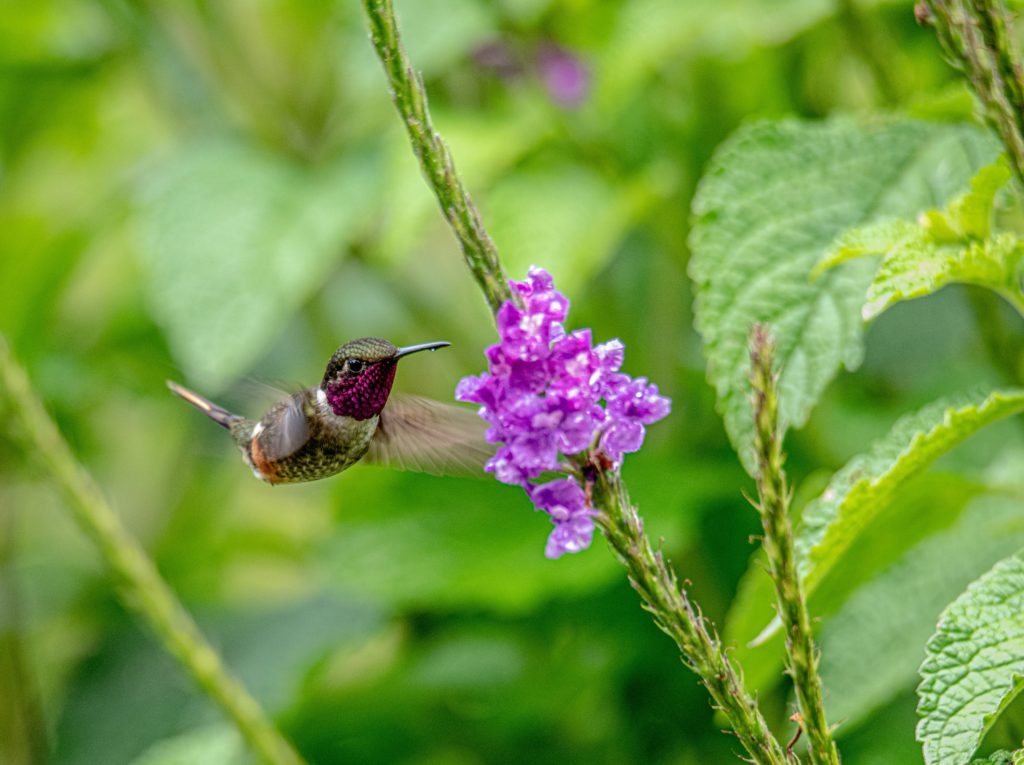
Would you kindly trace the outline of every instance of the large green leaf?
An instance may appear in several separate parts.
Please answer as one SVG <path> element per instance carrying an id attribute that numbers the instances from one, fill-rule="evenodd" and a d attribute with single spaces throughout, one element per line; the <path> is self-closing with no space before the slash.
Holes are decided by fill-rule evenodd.
<path id="1" fill-rule="evenodd" d="M 965 187 L 978 168 L 995 157 L 995 144 L 975 127 L 896 121 L 866 124 L 842 119 L 819 123 L 785 122 L 755 124 L 741 129 L 717 151 L 694 198 L 690 272 L 697 285 L 696 319 L 704 341 L 709 378 L 715 387 L 728 434 L 748 469 L 752 469 L 752 415 L 749 401 L 747 335 L 753 322 L 768 322 L 777 338 L 780 367 L 780 413 L 784 425 L 800 426 L 837 370 L 859 366 L 863 354 L 860 309 L 872 272 L 872 264 L 857 261 L 834 268 L 813 282 L 808 277 L 826 249 L 842 231 L 885 215 L 908 216 L 941 204 Z"/>
<path id="2" fill-rule="evenodd" d="M 1024 555 L 1024 550 L 1004 560 L 968 587 L 941 615 L 936 632 L 927 644 L 925 661 L 920 668 L 918 740 L 922 742 L 926 761 L 929 765 L 962 765 L 969 762 L 987 730 L 1024 686 Z"/>
<path id="3" fill-rule="evenodd" d="M 951 283 L 963 283 L 983 286 L 1000 293 L 1019 309 L 1024 310 L 1024 296 L 1021 292 L 1020 269 L 1024 253 L 1024 243 L 1014 234 L 1006 232 L 991 234 L 990 225 L 995 194 L 1009 180 L 1010 170 L 1001 162 L 983 168 L 972 181 L 970 191 L 955 199 L 943 210 L 931 210 L 921 215 L 916 222 L 901 220 L 887 220 L 843 232 L 814 271 L 819 273 L 854 258 L 873 255 L 883 256 L 877 272 L 868 289 L 862 315 L 865 321 L 873 319 L 897 302 L 928 295 Z"/>
<path id="4" fill-rule="evenodd" d="M 873 711 L 913 685 L 925 645 L 943 608 L 972 581 L 1002 558 L 1024 546 L 1024 523 L 1018 499 L 990 496 L 973 500 L 953 526 L 921 542 L 906 553 L 901 560 L 852 594 L 840 610 L 825 623 L 820 638 L 822 655 L 820 667 L 830 719 L 843 721 L 841 734 L 848 734 Z"/>
<path id="5" fill-rule="evenodd" d="M 148 292 L 153 313 L 165 328 L 173 352 L 185 371 L 206 386 L 215 387 L 234 377 L 257 359 L 310 292 L 320 284 L 334 262 L 345 253 L 344 244 L 361 226 L 374 196 L 373 161 L 367 158 L 347 158 L 320 168 L 306 168 L 247 144 L 223 141 L 188 147 L 155 170 L 143 197 L 141 216 Z"/>
<path id="6" fill-rule="evenodd" d="M 875 443 L 867 453 L 853 459 L 836 474 L 820 498 L 807 507 L 794 542 L 795 551 L 806 592 L 813 592 L 821 580 L 836 563 L 857 541 L 870 522 L 887 507 L 897 489 L 911 477 L 921 472 L 941 456 L 986 425 L 1024 410 L 1024 390 L 1011 389 L 989 393 L 970 393 L 939 400 L 899 420 L 885 437 Z"/>

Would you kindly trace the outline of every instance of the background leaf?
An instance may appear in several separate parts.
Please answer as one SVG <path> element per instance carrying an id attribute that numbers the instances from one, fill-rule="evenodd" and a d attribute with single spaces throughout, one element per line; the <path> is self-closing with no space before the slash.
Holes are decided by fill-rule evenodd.
<path id="1" fill-rule="evenodd" d="M 918 689 L 920 721 L 917 730 L 928 765 L 961 765 L 968 762 L 994 720 L 1024 686 L 1024 552 L 1006 559 L 973 583 L 942 614 L 936 632 L 927 644 L 925 660 L 920 671 L 922 681 Z"/>
<path id="2" fill-rule="evenodd" d="M 149 635 L 130 627 L 110 636 L 84 667 L 75 690 L 67 700 L 52 761 L 64 765 L 101 765 L 112 762 L 129 762 L 156 741 L 220 720 L 213 704 L 187 681 L 182 672 Z M 201 626 L 257 700 L 272 713 L 281 713 L 298 695 L 306 671 L 334 651 L 378 637 L 384 617 L 379 610 L 350 599 L 322 596 L 282 606 L 240 609 L 200 620 Z M 224 738 L 213 732 L 194 738 L 191 734 L 167 748 L 174 754 L 211 745 L 230 748 Z"/>
<path id="3" fill-rule="evenodd" d="M 291 314 L 320 283 L 334 263 L 345 254 L 345 242 L 357 232 L 374 197 L 373 164 L 371 157 L 350 157 L 313 170 L 239 142 L 222 141 L 189 147 L 167 160 L 147 183 L 142 204 L 143 250 L 148 292 L 156 318 L 164 325 L 172 349 L 185 372 L 204 386 L 216 388 L 241 372 L 264 352 L 267 343 L 282 331 Z"/>
<path id="4" fill-rule="evenodd" d="M 598 174 L 580 167 L 555 165 L 531 172 L 526 170 L 496 185 L 482 210 L 501 253 L 507 273 L 511 275 L 525 274 L 530 265 L 544 263 L 567 292 L 572 295 L 595 274 L 611 255 L 643 190 L 615 190 Z"/>
<path id="5" fill-rule="evenodd" d="M 873 711 L 913 685 L 928 640 L 943 608 L 972 581 L 1002 558 L 1024 546 L 1024 521 L 1020 516 L 1020 499 L 1003 497 L 984 497 L 973 500 L 954 525 L 914 546 L 899 561 L 857 590 L 824 625 L 820 634 L 822 683 L 828 690 L 826 704 L 830 719 L 844 721 L 839 733 L 845 738 Z M 893 527 L 892 534 L 901 533 L 901 528 Z"/>
<path id="6" fill-rule="evenodd" d="M 192 731 L 173 738 L 158 742 L 132 761 L 131 765 L 240 765 L 248 761 L 244 745 L 238 733 L 234 728 L 225 725 L 221 725 Z"/>
<path id="7" fill-rule="evenodd" d="M 777 339 L 780 368 L 780 416 L 789 426 L 801 426 L 826 386 L 839 368 L 855 369 L 862 359 L 861 295 L 870 281 L 871 264 L 855 262 L 830 271 L 812 283 L 808 277 L 824 251 L 841 231 L 884 215 L 911 215 L 941 203 L 966 186 L 978 167 L 995 157 L 990 138 L 968 126 L 946 126 L 906 121 L 866 124 L 841 119 L 820 123 L 761 123 L 742 128 L 717 151 L 694 198 L 690 272 L 697 285 L 696 322 L 704 341 L 708 370 L 731 441 L 749 470 L 752 466 L 752 418 L 747 392 L 747 335 L 753 322 L 768 322 Z"/>

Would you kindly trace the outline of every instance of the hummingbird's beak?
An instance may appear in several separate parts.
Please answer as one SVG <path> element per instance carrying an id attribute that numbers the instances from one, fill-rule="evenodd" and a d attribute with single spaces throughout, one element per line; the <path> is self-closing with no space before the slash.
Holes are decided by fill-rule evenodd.
<path id="1" fill-rule="evenodd" d="M 435 350 L 439 348 L 450 346 L 452 343 L 445 341 L 431 342 L 408 346 L 399 348 L 393 358 L 396 360 L 404 356 L 421 351 L 430 350 Z"/>

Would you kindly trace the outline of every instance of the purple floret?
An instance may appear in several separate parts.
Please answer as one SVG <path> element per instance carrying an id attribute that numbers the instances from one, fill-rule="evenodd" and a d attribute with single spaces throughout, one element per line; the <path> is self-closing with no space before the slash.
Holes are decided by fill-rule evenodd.
<path id="1" fill-rule="evenodd" d="M 553 558 L 588 547 L 592 539 L 594 510 L 575 478 L 567 477 L 537 485 L 532 479 L 563 469 L 563 457 L 589 452 L 618 469 L 625 453 L 638 451 L 645 437 L 645 426 L 668 415 L 672 403 L 644 378 L 633 379 L 619 371 L 624 359 L 624 345 L 617 339 L 593 347 L 590 329 L 566 333 L 564 326 L 570 301 L 554 288 L 553 278 L 543 269 L 531 266 L 526 281 L 510 283 L 523 304 L 521 308 L 508 300 L 496 316 L 500 342 L 486 350 L 490 371 L 462 379 L 456 389 L 456 399 L 480 404 L 479 414 L 491 425 L 486 434 L 489 442 L 501 445 L 486 467 L 501 482 L 523 486 L 537 507 L 546 511 L 556 526 L 549 537 L 546 554 Z"/>
<path id="2" fill-rule="evenodd" d="M 562 478 L 539 485 L 528 485 L 528 493 L 536 507 L 547 512 L 554 526 L 547 542 L 545 553 L 548 558 L 557 558 L 566 553 L 578 552 L 590 546 L 594 529 L 593 518 L 597 511 L 588 506 L 585 493 L 574 478 Z"/>

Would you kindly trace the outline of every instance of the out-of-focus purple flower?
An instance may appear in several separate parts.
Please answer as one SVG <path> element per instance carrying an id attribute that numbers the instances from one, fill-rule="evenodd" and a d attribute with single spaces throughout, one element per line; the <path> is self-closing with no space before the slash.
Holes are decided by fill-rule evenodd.
<path id="1" fill-rule="evenodd" d="M 472 52 L 472 62 L 481 72 L 492 75 L 510 84 L 522 79 L 527 74 L 539 76 L 545 90 L 552 101 L 559 106 L 568 109 L 576 108 L 584 102 L 591 89 L 591 76 L 589 68 L 579 56 L 567 48 L 551 41 L 545 41 L 535 44 L 512 38 L 499 38 L 483 43 Z"/>
<path id="2" fill-rule="evenodd" d="M 624 345 L 615 339 L 594 347 L 589 329 L 566 333 L 563 324 L 568 314 L 569 300 L 554 288 L 553 279 L 545 270 L 532 266 L 525 281 L 510 283 L 522 306 L 507 301 L 496 314 L 500 341 L 486 350 L 490 371 L 462 379 L 456 389 L 456 399 L 480 404 L 479 414 L 490 424 L 486 439 L 500 446 L 486 467 L 501 482 L 524 486 L 536 506 L 546 511 L 556 525 L 546 548 L 549 558 L 588 547 L 592 538 L 594 511 L 575 478 L 565 478 L 538 485 L 531 482 L 543 474 L 564 469 L 563 455 L 576 455 L 587 452 L 618 469 L 625 453 L 638 451 L 645 436 L 645 427 L 669 414 L 671 403 L 645 378 L 632 378 L 619 371 L 624 359 Z"/>
<path id="3" fill-rule="evenodd" d="M 546 43 L 539 48 L 537 60 L 548 93 L 557 104 L 569 108 L 577 107 L 586 99 L 590 85 L 590 74 L 588 68 L 581 59 L 568 50 L 553 43 Z"/>

